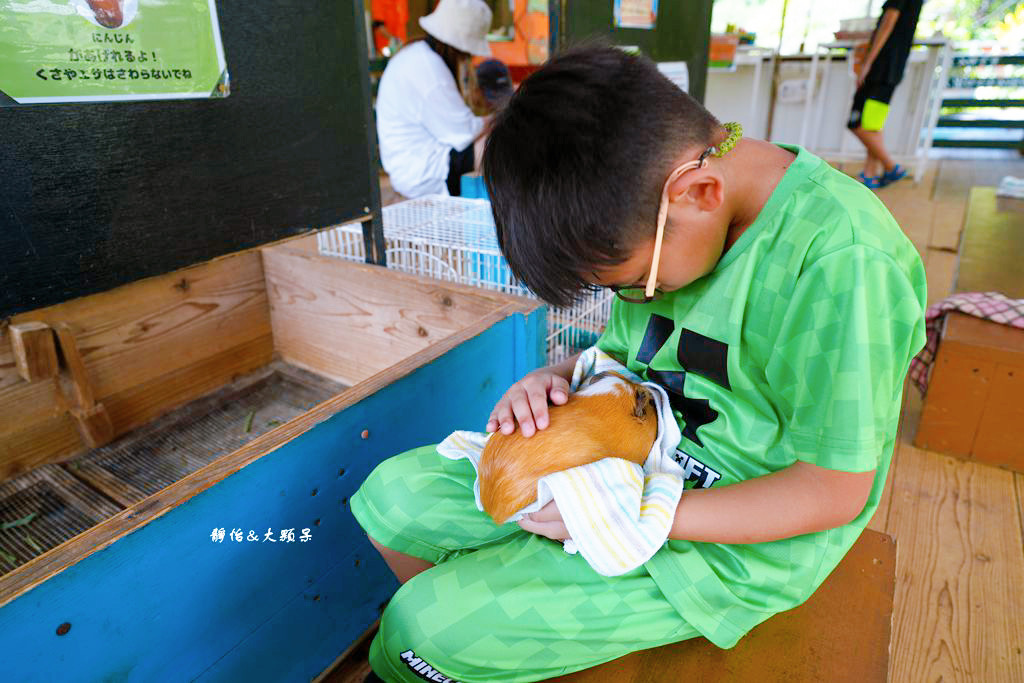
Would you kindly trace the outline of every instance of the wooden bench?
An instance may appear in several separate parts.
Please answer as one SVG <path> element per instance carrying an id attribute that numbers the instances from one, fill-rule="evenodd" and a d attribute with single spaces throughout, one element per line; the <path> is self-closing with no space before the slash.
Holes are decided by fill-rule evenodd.
<path id="1" fill-rule="evenodd" d="M 837 568 L 807 602 L 795 609 L 775 616 L 755 628 L 732 649 L 722 650 L 702 638 L 633 653 L 598 667 L 550 680 L 562 683 L 651 683 L 692 680 L 704 682 L 756 683 L 818 681 L 864 683 L 887 680 L 891 624 L 895 584 L 896 545 L 887 534 L 866 530 Z"/>
<path id="2" fill-rule="evenodd" d="M 921 448 L 1024 471 L 1024 403 L 1019 398 L 1024 395 L 1024 331 L 959 313 L 951 313 L 947 318 L 931 377 L 914 443 Z M 1024 201 L 997 198 L 993 187 L 978 187 L 971 189 L 953 292 L 975 292 L 998 291 L 1011 298 L 1024 298 Z"/>

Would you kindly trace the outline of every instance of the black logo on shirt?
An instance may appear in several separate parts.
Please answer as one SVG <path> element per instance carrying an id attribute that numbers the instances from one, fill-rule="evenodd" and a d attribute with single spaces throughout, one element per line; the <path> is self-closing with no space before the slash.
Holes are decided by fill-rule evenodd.
<path id="1" fill-rule="evenodd" d="M 684 481 L 694 482 L 696 488 L 709 488 L 717 481 L 721 478 L 721 474 L 704 463 L 682 451 L 677 449 L 675 453 L 674 458 L 680 465 L 683 469 L 683 477 Z"/>
<path id="2" fill-rule="evenodd" d="M 665 346 L 675 329 L 674 321 L 657 314 L 652 314 L 636 356 L 637 361 L 647 365 L 646 378 L 663 386 L 669 395 L 672 408 L 680 413 L 685 423 L 683 435 L 703 447 L 703 443 L 698 433 L 699 428 L 716 420 L 719 414 L 706 399 L 687 398 L 684 393 L 685 380 L 688 373 L 697 374 L 727 389 L 731 389 L 727 371 L 728 345 L 724 343 L 685 328 L 680 329 L 675 359 L 683 370 L 663 371 L 649 367 L 652 359 Z"/>

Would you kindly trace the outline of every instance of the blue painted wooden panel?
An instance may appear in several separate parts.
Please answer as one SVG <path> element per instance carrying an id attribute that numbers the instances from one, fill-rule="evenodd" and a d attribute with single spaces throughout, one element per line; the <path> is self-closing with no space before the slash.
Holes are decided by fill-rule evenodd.
<path id="1" fill-rule="evenodd" d="M 348 499 L 376 463 L 395 453 L 441 439 L 455 429 L 482 429 L 492 405 L 511 382 L 543 362 L 543 310 L 529 316 L 515 315 L 333 417 L 101 551 L 90 556 L 0 609 L 0 679 L 17 681 L 176 680 L 270 681 L 307 680 L 321 671 L 373 621 L 397 585 L 356 524 L 347 507 Z M 295 529 L 296 542 L 213 542 L 212 530 L 253 529 L 262 539 L 267 530 Z M 66 636 L 55 635 L 59 623 L 72 624 Z M 297 539 L 306 526 L 313 538 L 304 544 Z"/>

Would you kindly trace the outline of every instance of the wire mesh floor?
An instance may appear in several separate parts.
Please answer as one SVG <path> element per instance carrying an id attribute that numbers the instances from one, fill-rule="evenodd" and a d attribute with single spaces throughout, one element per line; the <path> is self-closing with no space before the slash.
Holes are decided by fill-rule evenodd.
<path id="1" fill-rule="evenodd" d="M 57 464 L 43 465 L 0 485 L 0 575 L 61 544 L 69 538 L 82 532 L 118 512 L 122 507 L 115 504 Z"/>
<path id="2" fill-rule="evenodd" d="M 100 448 L 94 449 L 63 463 L 43 465 L 0 484 L 0 575 L 7 572 L 177 481 L 346 389 L 344 385 L 281 362 L 274 363 L 137 429 Z"/>

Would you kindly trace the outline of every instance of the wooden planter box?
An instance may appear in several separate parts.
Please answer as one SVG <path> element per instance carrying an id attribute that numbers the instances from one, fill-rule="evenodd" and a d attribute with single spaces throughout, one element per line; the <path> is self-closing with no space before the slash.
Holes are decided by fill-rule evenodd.
<path id="1" fill-rule="evenodd" d="M 1024 331 L 955 312 L 948 315 L 944 333 L 937 355 L 914 443 L 919 447 L 1024 472 L 1024 335 Z"/>
<path id="2" fill-rule="evenodd" d="M 28 523 L 0 531 L 0 628 L 5 680 L 308 680 L 322 671 L 375 620 L 396 585 L 348 511 L 348 499 L 377 462 L 404 449 L 437 441 L 455 429 L 482 429 L 491 407 L 508 385 L 543 361 L 543 311 L 536 302 L 327 258 L 285 243 L 239 254 L 18 316 L 0 334 L 0 525 L 36 514 Z"/>
<path id="3" fill-rule="evenodd" d="M 1024 472 L 1024 344 L 1024 330 L 1003 325 L 953 311 L 947 317 L 925 397 L 920 421 L 914 442 L 918 447 Z M 1019 257 L 1024 249 L 1024 201 L 997 197 L 993 187 L 973 187 L 969 197 L 953 292 L 1000 292 L 1012 299 L 1024 298 L 1024 278 L 1020 273 Z"/>

